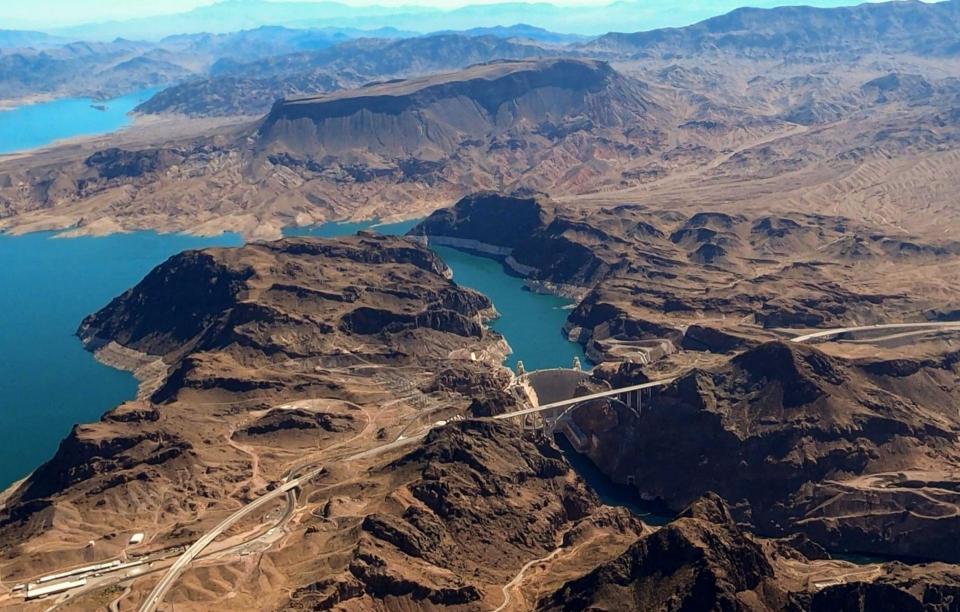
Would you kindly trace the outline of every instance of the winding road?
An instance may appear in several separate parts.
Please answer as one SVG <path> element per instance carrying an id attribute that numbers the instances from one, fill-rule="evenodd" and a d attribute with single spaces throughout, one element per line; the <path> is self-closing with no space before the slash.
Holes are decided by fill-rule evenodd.
<path id="1" fill-rule="evenodd" d="M 284 496 L 288 498 L 287 514 L 291 513 L 296 504 L 295 490 L 321 473 L 324 466 L 311 465 L 305 462 L 295 466 L 288 474 L 286 481 L 276 488 L 239 509 L 224 519 L 185 550 L 166 571 L 140 607 L 140 612 L 155 612 L 177 580 L 214 540 L 239 521 Z M 850 333 L 884 330 L 935 330 L 960 331 L 960 321 L 954 322 L 904 323 L 835 328 L 808 333 L 789 339 L 795 343 L 804 343 Z M 677 378 L 666 378 L 639 384 L 563 400 L 495 416 L 497 420 L 509 419 L 631 392 L 665 386 L 673 382 Z M 438 422 L 409 437 L 400 436 L 392 442 L 340 459 L 344 461 L 362 460 L 410 444 L 425 438 Z M 509 604 L 509 592 L 523 576 L 526 569 L 545 558 L 529 562 L 511 584 L 505 585 L 504 590 L 505 599 L 501 608 Z M 289 478 L 297 471 L 310 467 L 309 471 L 295 478 Z M 370 414 L 365 414 L 367 421 L 364 430 L 370 425 Z M 558 553 L 557 549 L 549 557 Z"/>
<path id="2" fill-rule="evenodd" d="M 307 482 L 322 472 L 323 467 L 319 466 L 300 476 L 289 481 L 241 508 L 226 518 L 205 534 L 186 550 L 167 571 L 147 597 L 140 609 L 141 612 L 154 612 L 163 600 L 166 594 L 179 577 L 200 553 L 225 531 L 243 518 Z"/>

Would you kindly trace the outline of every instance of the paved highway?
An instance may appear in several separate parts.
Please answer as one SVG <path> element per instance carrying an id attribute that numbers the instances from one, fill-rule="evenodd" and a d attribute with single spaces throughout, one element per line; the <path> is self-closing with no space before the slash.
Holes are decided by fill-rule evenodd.
<path id="1" fill-rule="evenodd" d="M 188 548 L 167 571 L 149 595 L 139 612 L 154 612 L 169 590 L 179 577 L 204 549 L 226 530 L 243 518 L 282 496 L 286 495 L 321 472 L 323 468 L 318 467 L 297 478 L 288 481 L 276 489 L 246 505 L 222 521 Z M 544 411 L 636 391 L 665 386 L 673 382 L 677 378 L 668 378 L 573 398 L 495 416 L 494 419 L 501 420 L 519 417 Z M 877 325 L 829 329 L 799 336 L 790 340 L 796 344 L 847 333 L 891 329 L 932 329 L 941 328 L 960 330 L 960 322 L 932 322 Z M 436 424 L 417 434 L 409 437 L 401 437 L 393 442 L 347 457 L 344 461 L 361 460 L 423 439 Z"/>
<path id="2" fill-rule="evenodd" d="M 154 612 L 169 590 L 181 575 L 204 549 L 208 547 L 223 532 L 243 518 L 283 495 L 289 495 L 293 489 L 310 480 L 322 471 L 323 467 L 318 467 L 297 478 L 290 480 L 274 490 L 246 505 L 222 521 L 188 548 L 167 571 L 148 596 L 139 612 Z M 405 446 L 424 438 L 433 427 L 425 431 L 348 457 L 343 461 L 353 461 L 368 458 L 390 450 Z M 287 513 L 292 512 L 292 508 L 288 505 Z"/>
<path id="3" fill-rule="evenodd" d="M 829 329 L 795 337 L 789 341 L 796 343 L 803 343 L 818 339 L 826 338 L 847 333 L 861 332 L 879 330 L 906 329 L 938 329 L 945 328 L 951 330 L 960 330 L 960 321 L 955 321 L 951 322 L 936 322 L 914 323 L 885 324 Z"/>
<path id="4" fill-rule="evenodd" d="M 316 476 L 322 471 L 324 467 L 318 467 L 297 478 L 290 480 L 279 487 L 244 506 L 236 512 L 227 517 L 188 548 L 167 571 L 148 596 L 140 609 L 141 612 L 154 612 L 165 596 L 167 592 L 194 559 L 221 534 L 241 519 L 277 499 Z"/>

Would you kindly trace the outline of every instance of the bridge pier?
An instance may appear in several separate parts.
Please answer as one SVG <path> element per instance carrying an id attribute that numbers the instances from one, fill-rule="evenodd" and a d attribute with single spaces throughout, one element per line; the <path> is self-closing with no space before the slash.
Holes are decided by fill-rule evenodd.
<path id="1" fill-rule="evenodd" d="M 638 414 L 642 411 L 643 389 L 639 390 L 633 390 L 617 395 L 617 399 L 629 408 L 633 410 Z"/>

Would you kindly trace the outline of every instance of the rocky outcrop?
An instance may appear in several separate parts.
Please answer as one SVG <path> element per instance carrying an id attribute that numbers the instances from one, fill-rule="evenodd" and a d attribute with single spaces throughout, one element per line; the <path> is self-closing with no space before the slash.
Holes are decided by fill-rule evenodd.
<path id="1" fill-rule="evenodd" d="M 956 415 L 958 371 L 939 360 L 918 368 L 873 361 L 849 361 L 830 357 L 812 347 L 772 341 L 738 355 L 714 369 L 690 371 L 646 401 L 640 414 L 612 405 L 604 418 L 573 415 L 581 429 L 594 438 L 588 453 L 602 470 L 620 482 L 633 481 L 644 496 L 661 499 L 676 508 L 713 489 L 732 501 L 738 518 L 771 535 L 803 532 L 827 548 L 956 560 L 956 555 L 929 535 L 960 528 L 955 518 L 958 456 L 955 446 L 960 426 Z"/>
<path id="2" fill-rule="evenodd" d="M 162 464 L 189 452 L 191 448 L 190 443 L 183 439 L 147 428 L 137 433 L 127 434 L 120 428 L 104 424 L 75 426 L 71 432 L 61 443 L 54 457 L 42 465 L 31 475 L 26 484 L 20 491 L 20 499 L 24 501 L 45 497 L 102 474 L 116 473 L 143 465 Z M 134 479 L 136 475 L 126 475 L 117 480 L 105 483 L 102 487 L 114 486 L 125 479 Z"/>
<path id="3" fill-rule="evenodd" d="M 394 335 L 420 327 L 484 340 L 488 334 L 477 321 L 491 309 L 490 301 L 473 291 L 451 287 L 446 279 L 447 267 L 430 251 L 409 241 L 366 234 L 349 239 L 323 242 L 304 239 L 293 239 L 235 249 L 184 252 L 158 267 L 136 286 L 82 322 L 78 333 L 89 346 L 109 340 L 147 354 L 161 356 L 174 367 L 173 377 L 183 379 L 182 365 L 194 364 L 186 356 L 206 351 L 254 350 L 270 355 L 281 352 L 300 357 L 326 350 L 339 335 Z M 378 273 L 424 276 L 412 282 L 380 283 Z M 295 343 L 277 343 L 275 336 L 281 328 L 299 330 Z M 338 262 L 338 267 L 317 268 L 308 262 Z M 339 292 L 328 288 L 339 283 Z"/>
<path id="4" fill-rule="evenodd" d="M 408 235 L 433 241 L 453 238 L 462 241 L 459 246 L 469 249 L 469 244 L 484 245 L 497 249 L 504 249 L 508 253 L 521 246 L 549 222 L 552 208 L 544 196 L 540 194 L 481 192 L 464 197 L 453 206 L 435 211 L 411 230 Z M 510 224 L 504 224 L 503 219 L 510 219 Z M 479 246 L 471 250 L 480 250 Z"/>
<path id="5" fill-rule="evenodd" d="M 354 418 L 348 415 L 315 411 L 302 408 L 281 408 L 270 411 L 242 429 L 237 430 L 236 436 L 255 439 L 290 432 L 308 432 L 315 436 L 318 431 L 335 434 L 350 432 L 355 432 L 357 425 Z"/>
<path id="6" fill-rule="evenodd" d="M 84 161 L 89 168 L 96 170 L 101 178 L 108 181 L 120 178 L 127 179 L 137 178 L 148 174 L 161 172 L 174 165 L 182 162 L 186 155 L 184 151 L 180 151 L 173 149 L 153 149 L 141 151 L 130 151 L 117 148 L 111 148 L 95 152 Z"/>
<path id="7" fill-rule="evenodd" d="M 276 104 L 258 130 L 259 146 L 266 150 L 316 158 L 362 150 L 391 159 L 440 159 L 452 154 L 459 147 L 487 141 L 507 132 L 501 126 L 514 125 L 535 133 L 548 126 L 576 124 L 569 132 L 625 126 L 632 122 L 649 123 L 653 102 L 646 98 L 641 86 L 620 75 L 603 62 L 555 59 L 530 61 L 500 61 L 473 66 L 457 73 L 368 85 L 357 90 L 323 96 L 284 100 Z"/>
<path id="8" fill-rule="evenodd" d="M 680 345 L 684 350 L 705 351 L 715 353 L 729 353 L 746 349 L 756 345 L 756 342 L 747 337 L 724 332 L 714 328 L 698 325 L 690 325 L 684 332 Z"/>
<path id="9" fill-rule="evenodd" d="M 610 609 L 643 611 L 650 610 L 678 611 L 683 610 L 736 610 L 779 609 L 786 598 L 774 584 L 774 569 L 761 547 L 737 528 L 723 501 L 714 495 L 693 503 L 674 521 L 652 534 L 639 539 L 625 553 L 582 577 L 568 582 L 559 591 L 539 602 L 538 610 L 559 610 Z"/>
<path id="10" fill-rule="evenodd" d="M 117 298 L 101 311 L 84 319 L 77 333 L 86 345 L 93 346 L 100 342 L 110 341 L 146 354 L 164 356 L 174 352 L 191 352 L 202 335 L 218 325 L 227 309 L 234 306 L 245 281 L 253 275 L 253 270 L 247 267 L 228 268 L 219 264 L 212 252 L 186 251 L 151 271 L 140 283 Z"/>
<path id="11" fill-rule="evenodd" d="M 402 569 L 391 568 L 383 558 L 370 554 L 360 554 L 350 565 L 349 571 L 363 586 L 363 592 L 370 597 L 379 600 L 394 598 L 409 600 L 415 605 L 423 605 L 428 602 L 443 607 L 466 604 L 481 599 L 481 592 L 473 585 L 448 587 L 428 585 L 421 579 L 412 579 L 404 575 Z"/>
<path id="12" fill-rule="evenodd" d="M 956 567 L 939 564 L 908 566 L 896 562 L 861 566 L 834 560 L 796 538 L 790 542 L 762 540 L 736 526 L 724 501 L 712 493 L 692 503 L 673 521 L 652 534 L 642 536 L 621 555 L 570 581 L 538 602 L 537 610 L 611 609 L 644 611 L 719 610 L 746 612 L 798 612 L 937 611 L 953 609 L 959 576 Z M 804 571 L 819 576 L 819 580 L 803 579 Z M 805 568 L 798 576 L 797 567 Z"/>

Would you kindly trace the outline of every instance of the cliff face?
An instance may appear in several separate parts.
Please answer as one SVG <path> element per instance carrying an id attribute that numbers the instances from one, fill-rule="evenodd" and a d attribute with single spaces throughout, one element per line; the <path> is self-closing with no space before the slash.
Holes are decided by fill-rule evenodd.
<path id="1" fill-rule="evenodd" d="M 379 443 L 375 434 L 399 436 L 400 421 L 416 427 L 420 408 L 438 420 L 466 412 L 473 397 L 456 392 L 461 381 L 471 381 L 471 393 L 502 392 L 505 382 L 499 370 L 505 348 L 501 338 L 481 325 L 492 309 L 488 298 L 450 282 L 448 269 L 431 251 L 410 240 L 365 234 L 336 240 L 292 239 L 235 248 L 185 252 L 169 259 L 109 305 L 84 320 L 77 333 L 92 351 L 109 342 L 162 358 L 166 365 L 153 395 L 108 412 L 99 423 L 76 426 L 52 458 L 15 491 L 0 510 L 0 541 L 23 560 L 16 571 L 34 574 L 85 554 L 97 558 L 119 554 L 117 530 L 136 529 L 145 512 L 156 517 L 155 538 L 170 546 L 193 540 L 204 521 L 257 496 L 294 461 L 355 439 L 358 446 Z M 58 554 L 49 553 L 32 538 L 55 533 L 64 540 Z M 439 363 L 447 367 L 443 385 L 434 379 Z M 91 538 L 101 543 L 93 552 L 82 552 Z"/>
<path id="2" fill-rule="evenodd" d="M 861 565 L 832 560 L 804 539 L 762 541 L 737 527 L 723 499 L 711 493 L 693 502 L 673 521 L 656 532 L 641 537 L 621 555 L 570 581 L 538 602 L 537 610 L 565 611 L 603 609 L 631 611 L 660 610 L 666 612 L 688 610 L 752 612 L 790 611 L 801 612 L 931 611 L 951 608 L 960 577 L 955 566 L 933 564 L 909 567 L 898 563 Z"/>
<path id="3" fill-rule="evenodd" d="M 275 105 L 258 130 L 259 146 L 268 151 L 317 158 L 360 151 L 389 158 L 441 159 L 449 156 L 462 147 L 480 146 L 501 135 L 517 138 L 522 134 L 540 134 L 547 139 L 569 131 L 624 127 L 631 123 L 650 124 L 655 105 L 645 95 L 641 86 L 616 73 L 606 63 L 575 60 L 544 60 L 536 61 L 503 61 L 475 66 L 456 73 L 372 85 L 348 92 L 319 97 L 284 100 Z"/>
<path id="4" fill-rule="evenodd" d="M 601 417 L 584 412 L 574 417 L 581 429 L 596 436 L 588 452 L 601 469 L 621 482 L 632 480 L 643 495 L 662 499 L 677 508 L 712 489 L 734 502 L 737 515 L 767 533 L 803 532 L 827 547 L 958 561 L 960 557 L 933 534 L 957 530 L 955 493 L 960 456 L 955 449 L 960 425 L 956 411 L 960 373 L 955 355 L 924 362 L 848 361 L 831 357 L 811 347 L 773 341 L 742 353 L 716 368 L 691 371 L 646 401 L 640 413 L 612 405 Z"/>
<path id="5" fill-rule="evenodd" d="M 552 213 L 552 207 L 544 201 L 543 195 L 518 193 L 505 195 L 494 192 L 483 192 L 464 197 L 454 206 L 437 210 L 411 230 L 407 235 L 425 238 L 453 238 L 467 244 L 487 245 L 500 249 L 514 250 L 528 240 L 547 223 Z"/>
<path id="6" fill-rule="evenodd" d="M 960 300 L 960 293 L 948 288 L 934 296 L 926 289 L 932 277 L 943 274 L 943 262 L 960 262 L 960 243 L 890 235 L 880 228 L 808 214 L 754 216 L 707 211 L 689 215 L 642 205 L 587 208 L 553 201 L 543 194 L 527 192 L 500 195 L 485 192 L 461 199 L 451 208 L 436 211 L 410 232 L 442 242 L 454 237 L 460 246 L 484 249 L 506 258 L 506 265 L 527 277 L 532 286 L 576 297 L 580 301 L 568 317 L 569 336 L 584 344 L 594 361 L 655 361 L 680 349 L 721 354 L 743 349 L 768 333 L 756 328 L 840 326 L 850 321 L 872 322 L 924 319 L 944 310 L 942 304 Z"/>

